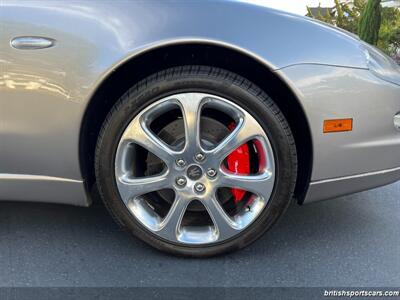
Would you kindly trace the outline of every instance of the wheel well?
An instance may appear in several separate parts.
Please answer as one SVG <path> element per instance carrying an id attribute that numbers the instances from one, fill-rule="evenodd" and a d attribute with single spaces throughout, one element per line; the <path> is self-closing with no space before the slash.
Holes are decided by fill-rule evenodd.
<path id="1" fill-rule="evenodd" d="M 297 98 L 284 82 L 264 65 L 255 59 L 235 50 L 220 46 L 201 44 L 181 44 L 158 48 L 139 55 L 129 60 L 112 72 L 95 92 L 88 105 L 82 124 L 80 136 L 80 162 L 82 175 L 85 180 L 87 189 L 89 192 L 95 182 L 94 167 L 94 156 L 97 139 L 103 122 L 111 108 L 126 91 L 137 82 L 160 70 L 181 65 L 207 65 L 222 68 L 238 74 L 255 83 L 269 95 L 279 107 L 287 119 L 294 135 L 298 156 L 298 177 L 295 190 L 295 197 L 301 205 L 310 181 L 312 166 L 312 141 L 309 126 L 303 110 Z"/>

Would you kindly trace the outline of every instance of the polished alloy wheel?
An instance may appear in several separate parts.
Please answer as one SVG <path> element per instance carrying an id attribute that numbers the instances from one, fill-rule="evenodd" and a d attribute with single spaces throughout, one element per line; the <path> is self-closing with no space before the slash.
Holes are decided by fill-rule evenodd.
<path id="1" fill-rule="evenodd" d="M 273 191 L 275 180 L 275 163 L 273 150 L 266 133 L 257 120 L 244 109 L 231 101 L 218 96 L 204 93 L 187 92 L 175 94 L 159 100 L 143 109 L 128 125 L 122 135 L 115 155 L 115 178 L 120 196 L 130 213 L 148 230 L 159 237 L 169 242 L 186 245 L 204 245 L 226 241 L 236 236 L 254 222 L 267 205 Z M 249 165 L 247 172 L 241 172 L 240 164 L 244 161 Z M 243 160 L 243 145 L 249 153 Z M 231 154 L 235 152 L 239 159 L 235 159 Z"/>

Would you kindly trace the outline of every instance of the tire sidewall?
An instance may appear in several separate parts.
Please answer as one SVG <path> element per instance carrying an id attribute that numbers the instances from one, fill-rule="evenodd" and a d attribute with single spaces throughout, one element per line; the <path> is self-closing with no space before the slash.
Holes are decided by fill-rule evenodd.
<path id="1" fill-rule="evenodd" d="M 228 76 L 220 76 L 208 73 L 170 74 L 167 70 L 165 78 L 158 76 L 148 79 L 134 87 L 121 98 L 116 104 L 106 120 L 98 142 L 96 154 L 96 177 L 99 190 L 104 202 L 118 223 L 136 236 L 154 247 L 170 253 L 188 256 L 210 256 L 232 251 L 243 247 L 253 242 L 275 223 L 279 217 L 286 209 L 292 197 L 296 172 L 293 152 L 289 136 L 290 130 L 280 111 L 268 96 L 257 87 L 240 77 L 228 72 Z M 131 121 L 147 106 L 167 96 L 185 92 L 202 92 L 222 97 L 231 101 L 248 111 L 260 124 L 267 135 L 273 150 L 275 161 L 275 182 L 273 192 L 267 205 L 254 222 L 233 238 L 219 243 L 199 246 L 189 246 L 173 243 L 163 239 L 145 228 L 130 212 L 119 195 L 115 175 L 115 157 L 120 138 Z"/>

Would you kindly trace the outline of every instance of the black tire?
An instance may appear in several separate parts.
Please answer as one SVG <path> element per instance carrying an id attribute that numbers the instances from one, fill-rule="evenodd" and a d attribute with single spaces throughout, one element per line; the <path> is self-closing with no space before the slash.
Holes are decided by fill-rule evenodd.
<path id="1" fill-rule="evenodd" d="M 207 257 L 229 252 L 242 248 L 252 243 L 274 224 L 280 216 L 284 213 L 292 199 L 297 175 L 297 159 L 295 142 L 287 121 L 277 106 L 267 94 L 251 82 L 240 76 L 231 72 L 217 68 L 204 66 L 182 66 L 161 71 L 143 80 L 135 85 L 120 98 L 109 113 L 102 127 L 97 144 L 95 160 L 95 169 L 98 188 L 103 201 L 113 217 L 121 226 L 143 241 L 160 250 L 177 255 L 196 257 Z M 221 243 L 202 246 L 188 246 L 172 243 L 161 239 L 141 225 L 128 210 L 121 199 L 115 182 L 114 165 L 114 160 L 119 140 L 124 130 L 131 120 L 145 107 L 159 99 L 172 94 L 189 91 L 204 92 L 217 95 L 228 99 L 245 108 L 261 125 L 267 133 L 274 152 L 276 173 L 274 190 L 268 204 L 256 220 L 238 235 L 231 239 Z"/>

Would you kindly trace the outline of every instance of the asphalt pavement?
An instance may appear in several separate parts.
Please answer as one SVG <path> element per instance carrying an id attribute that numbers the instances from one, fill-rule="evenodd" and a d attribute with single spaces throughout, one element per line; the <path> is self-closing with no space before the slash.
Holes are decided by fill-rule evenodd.
<path id="1" fill-rule="evenodd" d="M 311 286 L 400 287 L 400 182 L 392 185 L 370 191 L 304 206 L 293 205 L 277 225 L 256 243 L 239 252 L 211 259 L 183 259 L 164 254 L 155 250 L 119 229 L 101 205 L 89 208 L 45 204 L 0 202 L 0 286 L 13 287 L 169 287 L 306 287 Z"/>

